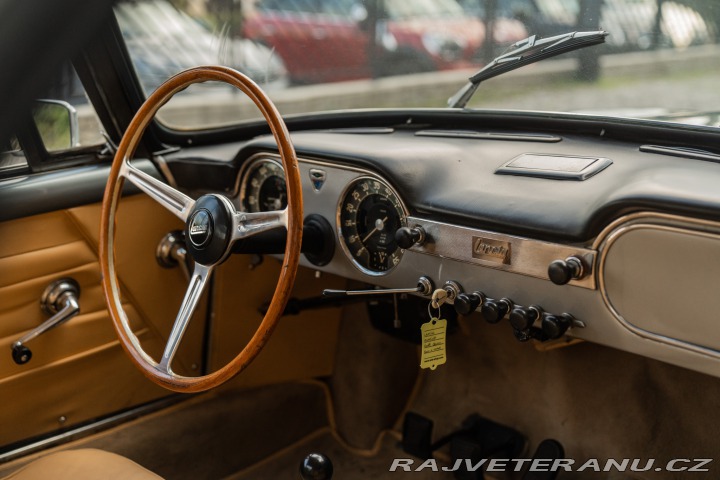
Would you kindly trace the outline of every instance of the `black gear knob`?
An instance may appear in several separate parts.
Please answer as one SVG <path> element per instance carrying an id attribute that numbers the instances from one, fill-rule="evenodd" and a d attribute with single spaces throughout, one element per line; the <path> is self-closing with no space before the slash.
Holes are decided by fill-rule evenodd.
<path id="1" fill-rule="evenodd" d="M 299 470 L 303 480 L 330 480 L 333 475 L 333 467 L 332 463 L 328 457 L 324 455 L 315 453 L 311 453 L 302 460 Z"/>

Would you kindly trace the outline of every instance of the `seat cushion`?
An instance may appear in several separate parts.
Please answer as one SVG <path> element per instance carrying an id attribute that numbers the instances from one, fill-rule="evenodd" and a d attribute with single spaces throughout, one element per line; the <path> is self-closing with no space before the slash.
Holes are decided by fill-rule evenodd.
<path id="1" fill-rule="evenodd" d="M 134 462 L 119 455 L 95 449 L 77 449 L 50 454 L 36 460 L 7 476 L 2 480 L 117 480 L 162 480 L 162 478 Z"/>

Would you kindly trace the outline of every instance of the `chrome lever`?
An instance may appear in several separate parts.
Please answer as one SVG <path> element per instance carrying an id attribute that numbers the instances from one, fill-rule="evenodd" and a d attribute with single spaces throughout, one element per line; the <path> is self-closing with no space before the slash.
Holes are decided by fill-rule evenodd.
<path id="1" fill-rule="evenodd" d="M 12 357 L 16 364 L 21 365 L 29 362 L 32 357 L 32 352 L 25 344 L 31 340 L 64 323 L 78 314 L 80 310 L 78 301 L 80 293 L 80 288 L 77 282 L 71 278 L 63 278 L 50 284 L 42 294 L 40 304 L 41 310 L 53 316 L 12 344 Z"/>
<path id="2" fill-rule="evenodd" d="M 366 295 L 389 294 L 418 293 L 424 296 L 428 296 L 431 295 L 434 289 L 434 283 L 427 277 L 423 276 L 419 278 L 416 288 L 384 289 L 356 290 L 335 290 L 327 289 L 322 292 L 323 297 L 334 297 L 349 296 Z"/>

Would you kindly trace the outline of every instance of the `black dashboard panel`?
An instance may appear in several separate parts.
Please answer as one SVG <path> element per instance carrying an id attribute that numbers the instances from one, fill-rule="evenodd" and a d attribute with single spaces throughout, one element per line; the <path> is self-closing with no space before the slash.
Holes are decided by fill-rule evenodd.
<path id="1" fill-rule="evenodd" d="M 373 135 L 322 131 L 298 132 L 292 135 L 299 156 L 331 160 L 345 164 L 364 167 L 380 173 L 392 183 L 413 213 L 465 225 L 536 238 L 573 242 L 586 242 L 595 237 L 611 219 L 633 211 L 654 210 L 713 218 L 720 212 L 720 164 L 642 152 L 637 144 L 565 133 L 558 143 L 416 136 L 410 129 Z M 496 169 L 517 156 L 525 153 L 607 157 L 614 163 L 584 182 L 539 178 L 528 178 L 494 174 Z M 243 145 L 236 159 L 242 162 L 251 152 L 274 149 L 273 139 L 261 137 Z"/>

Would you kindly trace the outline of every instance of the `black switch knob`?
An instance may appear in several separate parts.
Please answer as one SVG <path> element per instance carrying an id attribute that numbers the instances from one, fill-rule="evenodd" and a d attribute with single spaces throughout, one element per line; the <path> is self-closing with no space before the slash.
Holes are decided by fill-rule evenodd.
<path id="1" fill-rule="evenodd" d="M 549 264 L 548 271 L 548 276 L 552 282 L 558 285 L 564 285 L 574 279 L 580 279 L 584 277 L 585 273 L 585 269 L 581 260 L 576 257 L 570 257 L 564 260 L 556 260 Z"/>
<path id="2" fill-rule="evenodd" d="M 399 247 L 403 249 L 408 249 L 416 244 L 421 245 L 424 243 L 425 237 L 425 233 L 421 226 L 416 226 L 412 228 L 406 227 L 399 228 L 395 233 L 395 240 Z"/>
<path id="3" fill-rule="evenodd" d="M 542 320 L 541 327 L 544 334 L 550 339 L 557 339 L 564 335 L 572 323 L 572 316 L 568 314 L 552 315 L 554 314 L 545 314 Z"/>
<path id="4" fill-rule="evenodd" d="M 21 365 L 28 363 L 32 357 L 32 351 L 27 347 L 23 345 L 18 343 L 13 345 L 12 350 L 12 358 L 16 364 Z"/>
<path id="5" fill-rule="evenodd" d="M 511 302 L 507 299 L 496 300 L 490 299 L 483 303 L 481 310 L 481 313 L 487 322 L 492 324 L 497 323 L 504 318 L 511 307 Z"/>
<path id="6" fill-rule="evenodd" d="M 328 457 L 322 454 L 312 453 L 307 456 L 301 463 L 300 468 L 300 473 L 303 480 L 331 480 L 333 473 L 333 467 L 332 463 Z"/>
<path id="7" fill-rule="evenodd" d="M 529 307 L 515 306 L 509 316 L 509 320 L 513 328 L 517 330 L 524 331 L 530 329 L 535 321 L 540 317 L 540 311 L 539 307 L 533 306 Z"/>
<path id="8" fill-rule="evenodd" d="M 474 292 L 470 294 L 462 293 L 455 298 L 454 303 L 454 308 L 458 314 L 466 316 L 472 314 L 484 301 L 486 297 L 482 292 Z"/>

